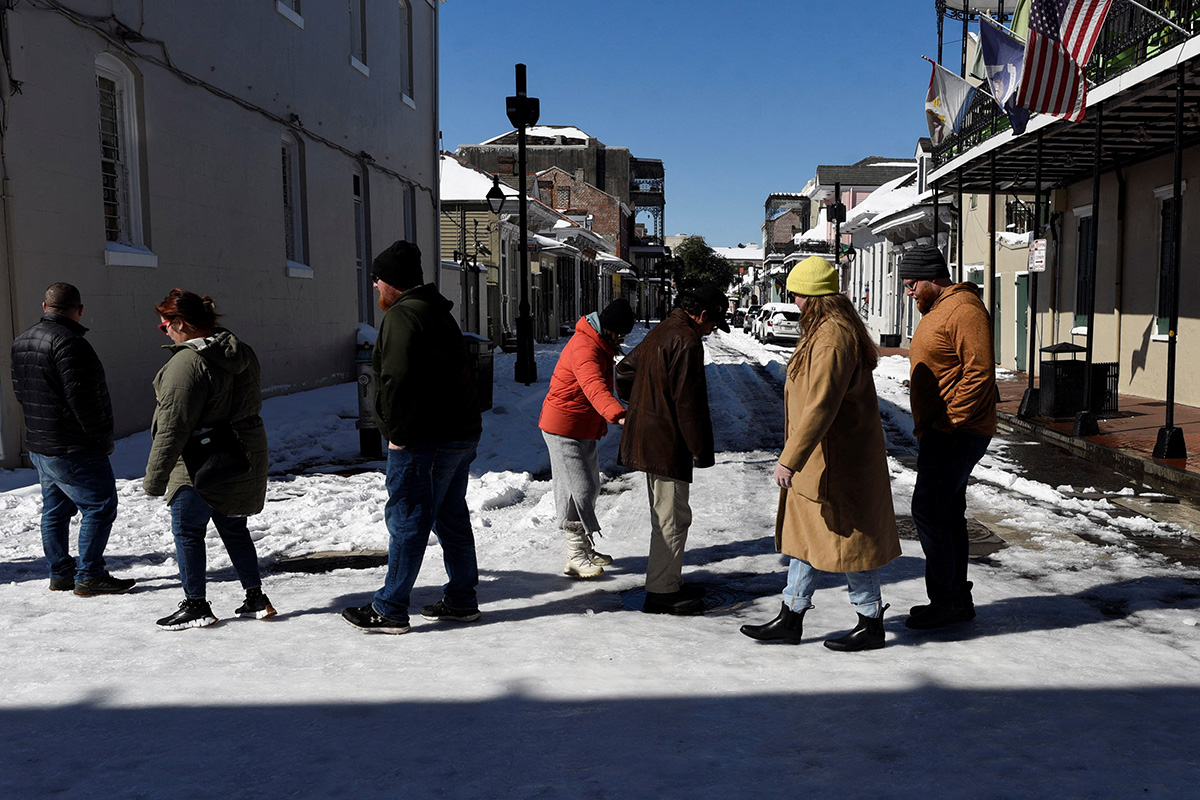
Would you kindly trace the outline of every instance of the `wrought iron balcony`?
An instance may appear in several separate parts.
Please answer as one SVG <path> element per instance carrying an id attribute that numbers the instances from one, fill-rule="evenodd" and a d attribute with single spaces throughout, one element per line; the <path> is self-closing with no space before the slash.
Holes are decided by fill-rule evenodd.
<path id="1" fill-rule="evenodd" d="M 1191 38 L 1125 0 L 1114 0 L 1103 29 L 1086 67 L 1089 87 L 1098 86 Z M 988 95 L 980 91 L 975 94 L 958 133 L 949 136 L 933 150 L 934 164 L 939 167 L 1010 127 L 1007 117 Z M 1192 31 L 1191 36 L 1200 35 L 1200 0 L 1139 0 L 1143 5 L 1185 29 Z"/>

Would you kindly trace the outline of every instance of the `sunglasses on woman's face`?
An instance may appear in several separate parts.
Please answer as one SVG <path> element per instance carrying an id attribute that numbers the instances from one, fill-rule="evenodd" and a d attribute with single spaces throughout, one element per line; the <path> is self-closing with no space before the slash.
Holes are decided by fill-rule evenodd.
<path id="1" fill-rule="evenodd" d="M 163 321 L 158 324 L 157 327 L 163 334 L 167 334 L 170 323 L 170 321 Z"/>

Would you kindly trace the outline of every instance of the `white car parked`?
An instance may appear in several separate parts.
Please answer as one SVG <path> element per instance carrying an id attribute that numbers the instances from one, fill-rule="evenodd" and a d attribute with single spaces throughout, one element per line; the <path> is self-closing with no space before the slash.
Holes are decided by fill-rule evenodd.
<path id="1" fill-rule="evenodd" d="M 800 310 L 794 303 L 768 303 L 763 306 L 755 323 L 754 336 L 760 341 L 766 343 L 798 341 L 800 334 L 799 320 L 800 316 Z"/>

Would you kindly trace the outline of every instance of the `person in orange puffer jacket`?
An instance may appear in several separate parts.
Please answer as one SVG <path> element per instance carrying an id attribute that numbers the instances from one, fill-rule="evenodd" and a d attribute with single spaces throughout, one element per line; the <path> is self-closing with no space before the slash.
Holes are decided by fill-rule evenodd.
<path id="1" fill-rule="evenodd" d="M 632 330 L 635 320 L 632 308 L 625 299 L 617 299 L 599 313 L 593 312 L 578 320 L 574 334 L 563 350 L 551 378 L 548 393 L 543 405 L 539 425 L 549 451 L 558 525 L 568 537 L 568 560 L 563 572 L 568 576 L 586 578 L 600 576 L 613 559 L 594 550 L 593 537 L 601 533 L 595 509 L 600 487 L 598 453 L 598 441 L 607 433 L 608 423 L 624 424 L 625 408 L 614 395 L 613 365 L 624 336 Z"/>

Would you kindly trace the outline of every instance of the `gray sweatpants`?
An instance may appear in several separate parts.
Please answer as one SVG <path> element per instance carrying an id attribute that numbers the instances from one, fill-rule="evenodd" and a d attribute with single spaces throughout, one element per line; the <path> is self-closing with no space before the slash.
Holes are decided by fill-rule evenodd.
<path id="1" fill-rule="evenodd" d="M 587 532 L 594 535 L 600 531 L 600 525 L 596 516 L 595 507 L 600 488 L 597 440 L 570 438 L 542 431 L 550 457 L 558 527 L 562 528 L 565 521 L 581 521 Z"/>

